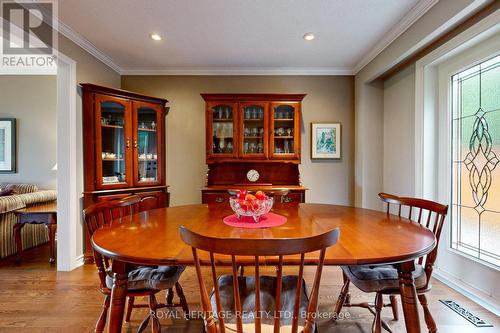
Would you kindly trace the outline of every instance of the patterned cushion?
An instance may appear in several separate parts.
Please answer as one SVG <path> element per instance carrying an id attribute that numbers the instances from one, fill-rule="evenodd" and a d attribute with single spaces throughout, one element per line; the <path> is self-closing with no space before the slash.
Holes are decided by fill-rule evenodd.
<path id="1" fill-rule="evenodd" d="M 276 277 L 262 276 L 260 279 L 260 286 L 261 290 L 260 295 L 262 332 L 273 332 L 275 303 Z M 282 277 L 281 310 L 283 315 L 281 317 L 281 332 L 287 332 L 291 331 L 292 318 L 295 300 L 297 281 L 298 277 L 290 275 Z M 218 280 L 222 309 L 224 316 L 225 327 L 230 331 L 237 331 L 236 324 L 235 307 L 233 287 L 233 279 L 232 275 L 222 275 Z M 240 276 L 238 279 L 240 297 L 242 308 L 242 312 L 248 314 L 255 313 L 255 276 Z M 309 301 L 306 288 L 305 282 L 303 279 L 301 289 L 302 293 L 299 311 L 299 332 L 301 331 L 305 321 L 305 317 Z M 242 318 L 244 332 L 254 332 L 254 323 L 255 319 L 251 314 Z M 217 320 L 217 310 L 214 290 L 213 289 L 210 299 L 215 319 Z"/>
<path id="2" fill-rule="evenodd" d="M 183 266 L 138 266 L 128 274 L 128 291 L 151 290 L 165 290 L 173 287 L 186 267 Z M 107 270 L 106 283 L 107 287 L 111 289 L 113 285 L 113 274 L 110 268 Z"/>
<path id="3" fill-rule="evenodd" d="M 34 192 L 17 195 L 18 198 L 23 201 L 26 206 L 28 206 L 36 204 L 41 204 L 57 200 L 57 191 L 53 190 L 42 190 L 40 191 Z"/>
<path id="4" fill-rule="evenodd" d="M 399 283 L 398 272 L 395 265 L 362 265 L 358 266 L 343 266 L 342 269 L 352 283 L 359 289 L 365 292 L 375 292 L 387 290 L 399 289 Z M 413 273 L 414 282 L 417 289 L 425 287 L 427 280 L 424 269 L 423 269 L 422 265 L 415 265 L 415 270 Z"/>
<path id="5" fill-rule="evenodd" d="M 15 184 L 4 183 L 0 184 L 0 190 L 2 190 L 9 187 L 12 187 L 12 193 L 15 194 L 21 194 L 37 192 L 39 190 L 38 187 L 32 184 Z"/>

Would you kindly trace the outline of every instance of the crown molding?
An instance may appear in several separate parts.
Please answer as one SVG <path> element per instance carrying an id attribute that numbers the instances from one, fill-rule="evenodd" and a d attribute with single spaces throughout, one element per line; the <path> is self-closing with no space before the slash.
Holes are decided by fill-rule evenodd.
<path id="1" fill-rule="evenodd" d="M 355 74 L 352 68 L 344 67 L 339 68 L 333 67 L 313 67 L 309 68 L 293 67 L 229 67 L 225 68 L 217 67 L 202 67 L 198 68 L 192 67 L 187 67 L 183 68 L 121 68 L 121 75 L 196 75 L 200 76 L 205 75 L 287 75 L 294 75 L 298 76 L 302 75 L 333 76 L 331 75 L 346 76 L 351 76 Z"/>
<path id="2" fill-rule="evenodd" d="M 122 71 L 121 67 L 113 61 L 113 59 L 99 49 L 87 39 L 75 31 L 63 22 L 58 19 L 58 24 L 57 28 L 58 32 L 66 37 L 89 53 L 97 59 L 112 69 L 117 73 L 121 75 Z"/>
<path id="3" fill-rule="evenodd" d="M 120 75 L 191 75 L 195 76 L 210 75 L 286 75 L 315 75 L 322 76 L 333 75 L 348 76 L 355 75 L 386 48 L 440 0 L 420 0 L 367 54 L 353 67 L 313 67 L 309 68 L 293 67 L 207 67 L 163 68 L 122 68 L 109 56 L 84 37 L 60 20 L 57 23 L 57 31 L 85 50 Z"/>
<path id="4" fill-rule="evenodd" d="M 355 75 L 376 57 L 410 27 L 429 10 L 440 0 L 420 0 L 392 29 L 386 33 L 382 39 L 354 66 L 353 71 Z"/>

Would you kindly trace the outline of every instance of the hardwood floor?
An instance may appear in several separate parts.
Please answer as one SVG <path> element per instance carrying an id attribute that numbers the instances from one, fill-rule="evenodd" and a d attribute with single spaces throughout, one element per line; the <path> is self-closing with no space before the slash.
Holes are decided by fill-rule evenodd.
<path id="1" fill-rule="evenodd" d="M 98 290 L 98 278 L 94 265 L 87 265 L 70 272 L 58 272 L 48 262 L 49 246 L 42 246 L 26 252 L 21 264 L 15 264 L 12 257 L 0 262 L 0 332 L 32 333 L 45 332 L 92 332 L 101 307 L 103 298 Z M 491 313 L 434 279 L 434 288 L 429 297 L 430 309 L 437 323 L 440 333 L 483 333 L 500 332 L 500 318 Z M 335 322 L 325 321 L 319 323 L 319 332 L 369 333 L 373 317 L 364 309 L 348 308 L 350 319 Z M 328 314 L 334 303 L 341 287 L 341 274 L 338 268 L 330 267 L 325 270 L 320 291 L 320 312 Z M 477 328 L 439 302 L 443 298 L 455 300 L 475 314 L 493 324 L 494 328 Z M 201 320 L 172 319 L 172 313 L 161 319 L 163 332 L 201 332 Z M 181 279 L 191 311 L 198 310 L 198 289 L 194 270 L 188 267 Z M 145 309 L 137 309 L 133 311 L 131 323 L 125 325 L 124 332 L 135 332 L 139 324 L 147 313 Z M 352 295 L 353 301 L 373 301 L 373 295 L 366 295 L 353 288 Z M 389 322 L 394 332 L 404 332 L 404 322 L 402 318 L 397 322 Z M 311 284 L 313 269 L 306 269 L 306 281 Z M 389 318 L 391 313 L 389 308 L 384 308 L 383 313 L 384 318 Z M 422 328 L 426 327 L 421 314 Z M 402 317 L 402 310 L 400 305 L 400 316 Z M 288 268 L 289 274 L 294 271 Z"/>

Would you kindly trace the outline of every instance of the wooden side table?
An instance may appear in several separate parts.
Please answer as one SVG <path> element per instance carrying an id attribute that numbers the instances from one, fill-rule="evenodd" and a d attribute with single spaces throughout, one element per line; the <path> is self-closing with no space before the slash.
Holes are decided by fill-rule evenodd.
<path id="1" fill-rule="evenodd" d="M 48 230 L 49 237 L 50 255 L 49 263 L 55 263 L 55 237 L 57 225 L 57 202 L 54 201 L 49 203 L 41 205 L 20 209 L 15 211 L 17 218 L 17 223 L 13 226 L 13 231 L 17 249 L 17 256 L 16 261 L 20 261 L 23 250 L 21 234 L 22 228 L 27 224 L 45 224 Z"/>

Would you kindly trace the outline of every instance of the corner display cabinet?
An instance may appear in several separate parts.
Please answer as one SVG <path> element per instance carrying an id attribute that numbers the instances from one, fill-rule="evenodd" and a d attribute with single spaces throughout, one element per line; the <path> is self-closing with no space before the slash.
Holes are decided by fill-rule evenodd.
<path id="1" fill-rule="evenodd" d="M 236 189 L 246 189 L 250 191 L 262 190 L 269 193 L 284 192 L 288 194 L 282 198 L 282 202 L 304 202 L 306 189 L 300 182 L 299 165 L 301 161 L 301 103 L 306 94 L 201 94 L 206 104 L 206 162 L 208 166 L 206 185 L 202 190 L 202 203 L 228 203 L 229 196 L 228 191 Z"/>
<path id="2" fill-rule="evenodd" d="M 168 187 L 165 182 L 165 133 L 166 99 L 147 96 L 136 93 L 89 84 L 81 84 L 83 91 L 83 133 L 84 155 L 84 209 L 94 203 L 136 195 L 142 198 L 140 207 L 141 211 L 168 206 L 169 198 Z M 92 262 L 92 252 L 89 240 L 86 235 L 85 250 L 85 262 Z"/>

